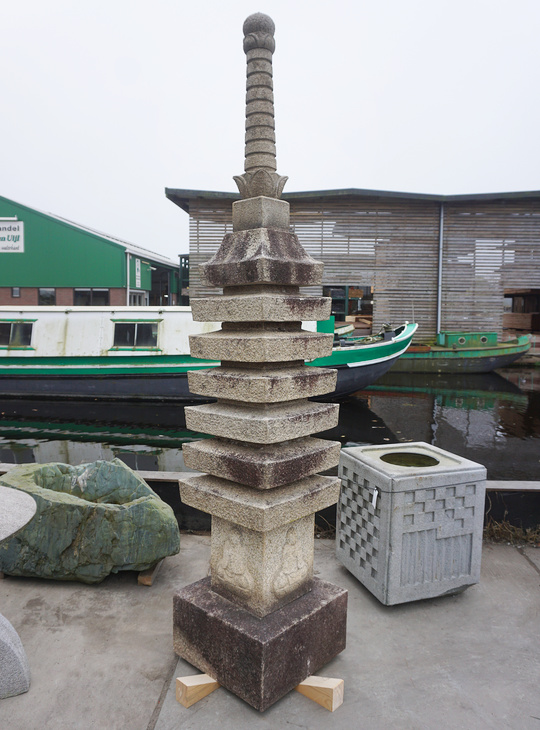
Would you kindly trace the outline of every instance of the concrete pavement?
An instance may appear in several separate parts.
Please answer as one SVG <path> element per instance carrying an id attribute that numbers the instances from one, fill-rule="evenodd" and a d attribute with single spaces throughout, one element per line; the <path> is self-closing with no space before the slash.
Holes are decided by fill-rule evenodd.
<path id="1" fill-rule="evenodd" d="M 420 729 L 446 728 L 540 730 L 540 549 L 484 544 L 481 583 L 456 596 L 384 608 L 334 558 L 333 541 L 316 540 L 315 566 L 318 576 L 349 589 L 348 647 L 319 674 L 345 679 L 345 703 L 332 714 L 293 691 L 262 715 L 222 688 L 187 710 L 175 701 L 175 677 L 198 672 L 172 653 L 172 592 L 204 576 L 208 573 L 210 536 L 182 535 L 181 554 L 166 560 L 152 588 L 138 586 L 133 572 L 112 576 L 97 586 L 9 577 L 0 582 L 0 610 L 20 634 L 33 674 L 29 693 L 0 701 L 0 729 L 5 730 L 168 730 L 301 727 L 305 728 Z"/>

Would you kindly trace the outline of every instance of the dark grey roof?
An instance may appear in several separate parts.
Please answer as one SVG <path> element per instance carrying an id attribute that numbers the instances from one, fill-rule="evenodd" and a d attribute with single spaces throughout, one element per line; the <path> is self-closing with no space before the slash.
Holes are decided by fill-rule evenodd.
<path id="1" fill-rule="evenodd" d="M 289 201 L 301 200 L 308 201 L 337 198 L 345 199 L 359 198 L 430 201 L 435 202 L 452 202 L 481 201 L 528 198 L 540 198 L 540 191 L 506 192 L 459 195 L 443 195 L 348 188 L 342 189 L 292 192 L 283 194 L 282 199 Z M 239 200 L 241 195 L 237 192 L 225 192 L 166 188 L 165 193 L 169 199 L 189 214 L 190 202 L 197 199 L 212 200 Z"/>

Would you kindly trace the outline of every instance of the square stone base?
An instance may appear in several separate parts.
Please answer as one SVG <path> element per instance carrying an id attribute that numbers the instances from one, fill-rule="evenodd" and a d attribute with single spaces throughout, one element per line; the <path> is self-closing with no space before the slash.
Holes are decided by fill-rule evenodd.
<path id="1" fill-rule="evenodd" d="M 210 578 L 206 578 L 185 588 L 174 596 L 174 649 L 177 654 L 219 682 L 223 686 L 260 711 L 265 710 L 345 649 L 346 632 L 347 590 L 314 578 L 312 591 L 297 599 L 283 608 L 259 619 L 211 590 Z"/>

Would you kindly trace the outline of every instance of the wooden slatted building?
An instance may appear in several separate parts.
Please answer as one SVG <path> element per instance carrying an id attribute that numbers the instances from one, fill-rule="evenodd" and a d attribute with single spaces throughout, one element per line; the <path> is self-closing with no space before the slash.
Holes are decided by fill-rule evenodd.
<path id="1" fill-rule="evenodd" d="M 406 320 L 419 322 L 418 341 L 428 341 L 440 330 L 492 330 L 502 334 L 504 290 L 540 288 L 540 191 L 460 196 L 444 196 L 347 189 L 291 193 L 281 196 L 291 204 L 291 225 L 303 245 L 313 257 L 323 261 L 325 266 L 323 283 L 325 287 L 354 287 L 373 292 L 373 330 L 377 330 L 384 322 L 399 323 Z M 166 189 L 166 196 L 190 215 L 190 296 L 204 296 L 213 292 L 201 285 L 197 266 L 213 256 L 225 234 L 231 231 L 231 203 L 240 197 L 233 193 Z M 322 294 L 322 287 L 312 289 L 313 293 Z"/>

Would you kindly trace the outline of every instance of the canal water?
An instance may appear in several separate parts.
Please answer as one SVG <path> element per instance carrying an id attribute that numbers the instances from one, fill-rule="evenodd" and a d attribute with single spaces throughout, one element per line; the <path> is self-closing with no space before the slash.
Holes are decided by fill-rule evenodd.
<path id="1" fill-rule="evenodd" d="M 540 369 L 509 369 L 498 373 L 462 376 L 389 373 L 367 389 L 341 401 L 339 427 L 322 433 L 322 437 L 339 440 L 343 445 L 424 441 L 487 466 L 489 480 L 540 480 Z M 61 461 L 73 464 L 99 459 L 121 458 L 133 468 L 144 470 L 181 471 L 185 469 L 181 449 L 182 443 L 204 436 L 186 430 L 183 407 L 176 404 L 124 404 L 120 403 L 28 401 L 15 399 L 0 401 L 0 462 L 16 463 Z"/>
<path id="2" fill-rule="evenodd" d="M 389 373 L 370 387 L 342 401 L 338 428 L 322 433 L 321 437 L 339 440 L 344 446 L 423 441 L 485 465 L 490 480 L 540 480 L 540 369 L 512 369 L 482 375 L 434 375 Z M 58 461 L 75 465 L 100 459 L 118 458 L 137 470 L 185 471 L 181 443 L 205 436 L 186 431 L 183 406 L 175 404 L 137 404 L 0 400 L 0 462 L 18 463 Z"/>

